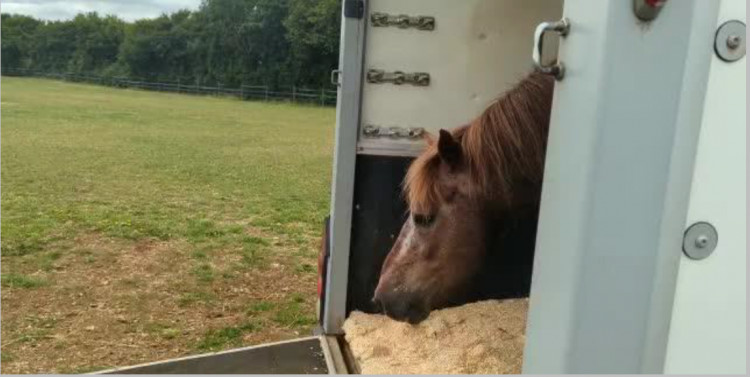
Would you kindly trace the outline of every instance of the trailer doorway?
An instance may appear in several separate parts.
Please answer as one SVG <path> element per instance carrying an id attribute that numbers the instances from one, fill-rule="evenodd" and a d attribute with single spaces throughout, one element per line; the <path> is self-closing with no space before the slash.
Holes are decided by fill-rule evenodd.
<path id="1" fill-rule="evenodd" d="M 713 48 L 716 28 L 733 17 L 745 20 L 738 10 L 717 17 L 719 6 L 737 10 L 739 2 L 727 0 L 720 4 L 695 1 L 674 2 L 614 1 L 588 2 L 568 0 L 553 12 L 545 1 L 528 30 L 524 46 L 504 57 L 530 68 L 533 31 L 540 22 L 569 18 L 571 27 L 557 54 L 549 54 L 565 64 L 565 76 L 556 86 L 532 286 L 524 372 L 663 372 L 667 349 L 675 347 L 669 330 L 691 181 L 710 65 L 731 64 L 717 60 Z M 421 146 L 408 137 L 419 130 L 456 127 L 457 119 L 477 114 L 481 97 L 466 77 L 470 64 L 463 59 L 475 40 L 490 41 L 492 33 L 472 33 L 470 11 L 458 12 L 452 5 L 482 10 L 482 16 L 515 14 L 506 26 L 525 19 L 516 13 L 491 12 L 486 6 L 512 5 L 504 1 L 446 2 L 394 1 L 346 2 L 343 26 L 339 113 L 331 221 L 321 323 L 325 333 L 340 334 L 343 321 L 351 310 L 373 310 L 369 300 L 384 258 L 403 219 L 404 202 L 397 200 L 402 173 Z M 373 12 L 417 17 L 434 17 L 434 30 L 371 24 Z M 494 97 L 520 76 L 509 75 L 494 83 L 499 74 L 483 80 Z M 638 7 L 647 3 L 663 7 L 654 18 L 645 19 Z M 457 53 L 450 56 L 428 54 L 420 47 L 436 45 Z M 452 16 L 453 33 L 437 34 Z M 413 80 L 413 84 L 394 85 L 394 80 Z"/>

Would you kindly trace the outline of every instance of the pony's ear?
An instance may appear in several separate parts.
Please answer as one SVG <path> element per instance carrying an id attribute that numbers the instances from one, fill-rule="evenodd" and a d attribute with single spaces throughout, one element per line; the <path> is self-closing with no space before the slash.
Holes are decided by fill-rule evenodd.
<path id="1" fill-rule="evenodd" d="M 456 166 L 461 162 L 462 154 L 460 143 L 456 141 L 449 131 L 442 129 L 439 131 L 438 148 L 438 153 L 442 161 L 451 166 Z"/>

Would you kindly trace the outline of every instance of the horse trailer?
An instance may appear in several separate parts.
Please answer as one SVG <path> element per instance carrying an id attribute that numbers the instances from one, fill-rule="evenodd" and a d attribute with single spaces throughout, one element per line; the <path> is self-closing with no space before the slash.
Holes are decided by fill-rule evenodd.
<path id="1" fill-rule="evenodd" d="M 327 252 L 322 258 L 321 325 L 325 335 L 342 334 L 341 325 L 351 310 L 374 311 L 371 300 L 382 262 L 398 234 L 406 208 L 399 191 L 406 167 L 424 146 L 419 134 L 464 125 L 536 64 L 538 70 L 556 76 L 532 279 L 523 372 L 530 373 L 746 373 L 745 282 L 745 2 L 741 0 L 701 1 L 652 0 L 553 1 L 467 0 L 353 0 L 344 2 L 340 67 L 334 78 L 339 88 L 334 173 Z"/>
<path id="2" fill-rule="evenodd" d="M 351 311 L 377 312 L 372 299 L 382 266 L 408 213 L 400 188 L 407 168 L 424 147 L 424 134 L 464 125 L 532 69 L 555 77 L 554 91 L 534 255 L 523 373 L 746 373 L 745 140 L 745 0 L 343 0 L 339 68 L 331 74 L 338 94 L 330 217 L 326 219 L 318 267 L 319 328 L 308 338 L 112 370 L 104 373 L 358 373 L 343 335 L 342 325 Z"/>

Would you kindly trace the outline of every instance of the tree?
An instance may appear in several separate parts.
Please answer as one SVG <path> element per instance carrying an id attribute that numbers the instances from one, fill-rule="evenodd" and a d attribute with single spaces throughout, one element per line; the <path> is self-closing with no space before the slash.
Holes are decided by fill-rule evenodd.
<path id="1" fill-rule="evenodd" d="M 99 73 L 117 61 L 119 50 L 124 38 L 125 23 L 116 17 L 112 16 L 101 18 L 97 13 L 79 14 L 71 21 L 75 32 L 75 51 L 68 66 L 69 70 L 81 73 Z"/>
<path id="2" fill-rule="evenodd" d="M 31 47 L 33 43 L 37 29 L 42 23 L 37 20 L 27 16 L 2 14 L 0 23 L 2 38 L 2 48 L 0 65 L 4 68 L 27 68 L 30 64 Z"/>
<path id="3" fill-rule="evenodd" d="M 187 40 L 174 33 L 175 21 L 169 16 L 163 15 L 157 18 L 140 20 L 126 27 L 125 37 L 120 50 L 120 60 L 127 69 L 129 75 L 134 78 L 150 80 L 170 80 L 178 75 L 173 69 L 179 59 L 177 57 L 183 54 L 187 49 Z M 185 20 L 178 16 L 177 21 Z"/>
<path id="4" fill-rule="evenodd" d="M 53 21 L 45 23 L 38 28 L 32 46 L 30 67 L 39 70 L 51 72 L 66 72 L 76 50 L 76 31 L 72 22 L 68 21 Z"/>
<path id="5" fill-rule="evenodd" d="M 327 84 L 330 70 L 337 66 L 339 36 L 340 0 L 204 0 L 197 11 L 185 10 L 128 23 L 113 16 L 101 16 L 96 13 L 80 14 L 68 21 L 39 21 L 27 16 L 2 14 L 2 67 L 20 67 L 49 72 L 69 72 L 98 75 L 125 76 L 135 79 L 168 81 L 236 87 L 243 83 L 268 85 L 274 87 L 295 85 L 318 86 Z"/>
<path id="6" fill-rule="evenodd" d="M 291 51 L 289 61 L 294 81 L 308 85 L 322 86 L 327 84 L 330 71 L 336 67 L 338 62 L 340 21 L 341 17 L 341 0 L 291 0 L 289 14 L 284 23 L 286 29 Z"/>

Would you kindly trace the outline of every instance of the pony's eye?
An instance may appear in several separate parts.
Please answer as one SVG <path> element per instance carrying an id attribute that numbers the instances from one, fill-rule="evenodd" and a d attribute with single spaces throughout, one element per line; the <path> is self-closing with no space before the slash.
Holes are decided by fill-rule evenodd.
<path id="1" fill-rule="evenodd" d="M 422 227 L 426 227 L 432 224 L 435 220 L 435 216 L 433 215 L 414 214 L 413 216 L 413 220 L 415 224 Z"/>

